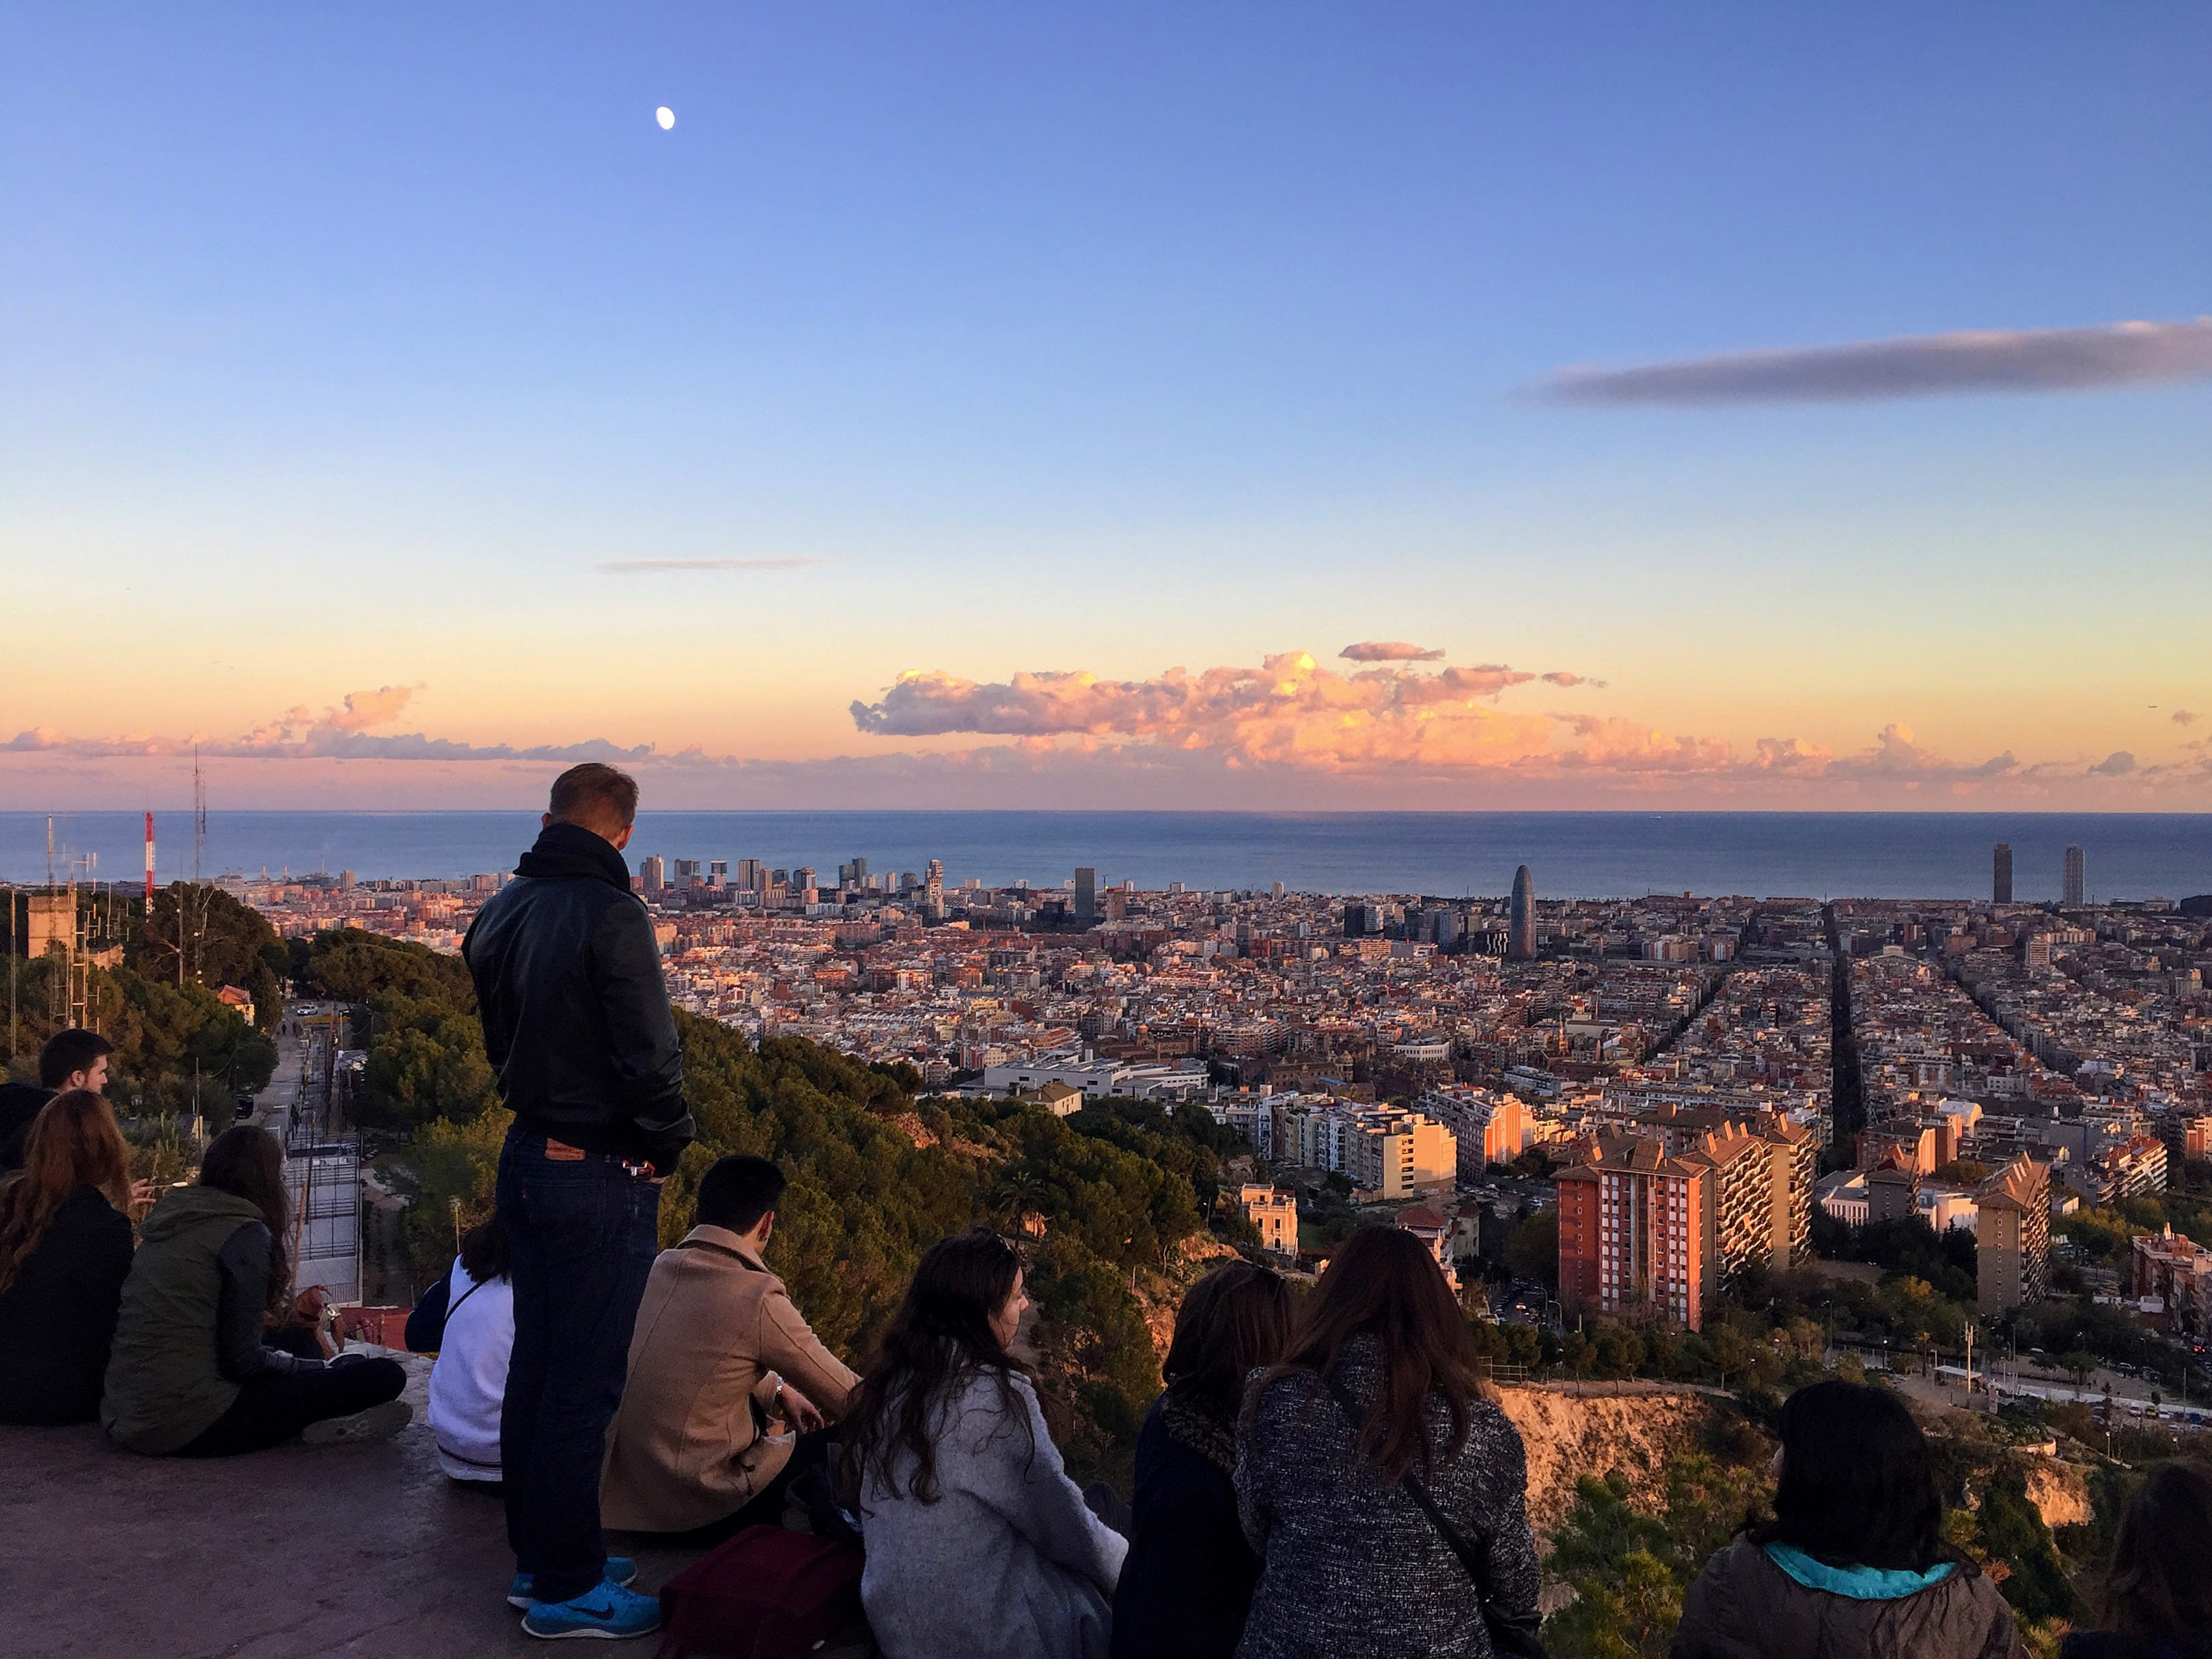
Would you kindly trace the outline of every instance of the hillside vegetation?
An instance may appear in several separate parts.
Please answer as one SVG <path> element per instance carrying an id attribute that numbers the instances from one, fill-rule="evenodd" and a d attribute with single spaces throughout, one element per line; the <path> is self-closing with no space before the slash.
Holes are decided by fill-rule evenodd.
<path id="1" fill-rule="evenodd" d="M 1093 1109 L 1064 1120 L 1018 1103 L 916 1098 L 919 1077 L 904 1065 L 872 1065 L 800 1039 L 773 1038 L 757 1046 L 726 1027 L 678 1012 L 687 1093 L 700 1136 L 665 1186 L 661 1213 L 664 1243 L 687 1230 L 698 1177 L 718 1156 L 743 1152 L 776 1159 L 792 1179 L 768 1257 L 823 1341 L 856 1364 L 895 1305 L 921 1251 L 937 1239 L 981 1219 L 1030 1237 L 1030 1291 L 1042 1311 L 1036 1339 L 1072 1465 L 1093 1471 L 1121 1467 L 1160 1378 L 1147 1306 L 1174 1298 L 1192 1271 L 1186 1246 L 1206 1231 L 1228 1136 L 1203 1109 Z M 364 1123 L 405 1140 L 386 1162 L 412 1200 L 404 1232 L 412 1284 L 424 1285 L 451 1261 L 453 1200 L 465 1218 L 489 1212 L 497 1152 L 506 1129 L 463 963 L 422 948 L 351 932 L 319 935 L 301 964 L 302 981 L 359 1006 L 368 1057 L 357 1110 Z"/>

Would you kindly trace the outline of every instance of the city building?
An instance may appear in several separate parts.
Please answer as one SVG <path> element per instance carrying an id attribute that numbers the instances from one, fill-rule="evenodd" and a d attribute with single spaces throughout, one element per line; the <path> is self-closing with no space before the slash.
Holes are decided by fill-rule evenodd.
<path id="1" fill-rule="evenodd" d="M 1271 1255 L 1294 1260 L 1298 1251 L 1298 1224 L 1294 1196 L 1267 1184 L 1243 1184 L 1239 1190 L 1239 1201 L 1244 1213 L 1259 1235 L 1261 1248 Z"/>
<path id="2" fill-rule="evenodd" d="M 1447 1128 L 1417 1112 L 1369 1108 L 1345 1111 L 1341 1135 L 1340 1168 L 1357 1190 L 1385 1200 L 1404 1199 L 1424 1188 L 1450 1186 L 1456 1179 L 1458 1161 L 1457 1139 Z"/>
<path id="3" fill-rule="evenodd" d="M 1994 848 L 1992 900 L 1996 904 L 2010 904 L 2013 901 L 2013 852 L 2008 843 L 1997 843 Z"/>
<path id="4" fill-rule="evenodd" d="M 640 876 L 644 890 L 649 893 L 658 893 L 665 886 L 665 863 L 660 854 L 647 855 L 641 861 Z"/>
<path id="5" fill-rule="evenodd" d="M 1435 1260 L 1453 1291 L 1456 1293 L 1461 1287 L 1455 1264 L 1450 1251 L 1450 1242 L 1455 1230 L 1454 1218 L 1431 1205 L 1415 1205 L 1400 1212 L 1395 1218 L 1396 1227 L 1419 1240 Z"/>
<path id="6" fill-rule="evenodd" d="M 1087 927 L 1097 919 L 1096 870 L 1091 867 L 1078 867 L 1074 872 L 1074 914 L 1079 923 Z"/>
<path id="7" fill-rule="evenodd" d="M 1709 1185 L 1714 1166 L 1705 1159 L 1669 1157 L 1657 1140 L 1630 1135 L 1600 1141 L 1589 1160 L 1559 1172 L 1559 1287 L 1565 1305 L 1632 1322 L 1659 1320 L 1698 1330 L 1713 1294 Z"/>
<path id="8" fill-rule="evenodd" d="M 2169 1334 L 2202 1335 L 2212 1328 L 2212 1252 L 2184 1236 L 2174 1235 L 2169 1224 L 2160 1235 L 2139 1235 L 2132 1239 L 2132 1293 L 2138 1313 Z"/>
<path id="9" fill-rule="evenodd" d="M 2049 1168 L 2022 1153 L 1984 1182 L 1977 1192 L 1977 1305 L 1982 1313 L 1990 1314 L 2044 1299 L 2048 1288 Z"/>
<path id="10" fill-rule="evenodd" d="M 1513 881 L 1510 902 L 1509 955 L 1513 960 L 1524 961 L 1534 958 L 1536 950 L 1534 880 L 1528 865 L 1518 866 Z"/>
<path id="11" fill-rule="evenodd" d="M 1893 1151 L 1864 1174 L 1869 1222 L 1917 1218 L 1920 1170 L 1900 1153 Z"/>
<path id="12" fill-rule="evenodd" d="M 2065 908 L 2078 908 L 2085 904 L 2085 854 L 2080 846 L 2069 846 L 2064 850 L 2063 873 L 2063 903 Z"/>

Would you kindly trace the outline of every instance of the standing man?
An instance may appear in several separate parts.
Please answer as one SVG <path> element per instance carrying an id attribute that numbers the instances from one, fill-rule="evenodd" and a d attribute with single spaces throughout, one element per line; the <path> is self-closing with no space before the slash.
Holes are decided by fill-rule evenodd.
<path id="1" fill-rule="evenodd" d="M 657 1249 L 659 1184 L 694 1135 L 683 1092 L 679 1049 L 652 927 L 620 853 L 631 837 L 639 791 L 633 779 L 608 765 L 574 766 L 555 781 L 541 835 L 507 886 L 485 904 L 462 944 L 477 994 L 488 1055 L 514 1120 L 499 1158 L 496 1207 L 509 1236 L 515 1331 L 500 1428 L 507 1529 L 519 1571 L 507 1599 L 527 1608 L 522 1627 L 537 1638 L 644 1636 L 659 1627 L 658 1601 L 626 1589 L 635 1566 L 604 1553 L 599 1485 L 607 1429 L 621 1398 L 633 1324 Z"/>

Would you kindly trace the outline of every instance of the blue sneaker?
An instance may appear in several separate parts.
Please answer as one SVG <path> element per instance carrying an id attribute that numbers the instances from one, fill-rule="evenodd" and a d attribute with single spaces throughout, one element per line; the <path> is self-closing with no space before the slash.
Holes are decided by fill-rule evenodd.
<path id="1" fill-rule="evenodd" d="M 627 1587 L 635 1580 L 637 1571 L 635 1562 L 629 1558 L 610 1556 L 605 1559 L 604 1581 L 619 1587 Z M 512 1582 L 506 1599 L 510 1606 L 526 1612 L 533 1601 L 533 1574 L 518 1573 Z"/>
<path id="2" fill-rule="evenodd" d="M 525 1633 L 543 1639 L 576 1638 L 626 1639 L 650 1635 L 660 1628 L 659 1601 L 605 1581 L 583 1595 L 560 1604 L 533 1601 L 520 1624 Z"/>

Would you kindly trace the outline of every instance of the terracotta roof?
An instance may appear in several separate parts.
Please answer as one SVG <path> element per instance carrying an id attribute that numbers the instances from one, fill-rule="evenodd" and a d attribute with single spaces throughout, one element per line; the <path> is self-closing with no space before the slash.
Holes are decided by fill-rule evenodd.
<path id="1" fill-rule="evenodd" d="M 1977 1191 L 1977 1201 L 1981 1208 L 2028 1210 L 2047 1201 L 2049 1167 L 2036 1163 L 2023 1152 L 1986 1180 Z"/>

